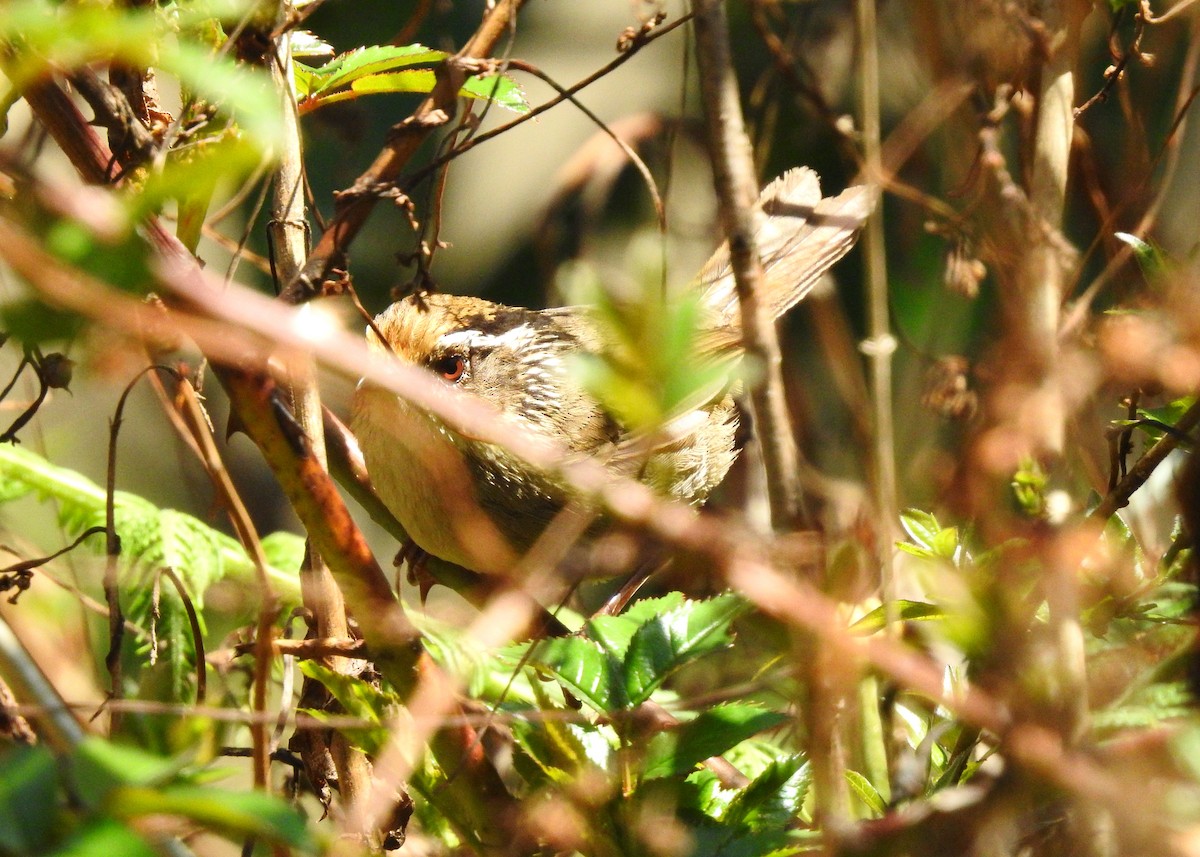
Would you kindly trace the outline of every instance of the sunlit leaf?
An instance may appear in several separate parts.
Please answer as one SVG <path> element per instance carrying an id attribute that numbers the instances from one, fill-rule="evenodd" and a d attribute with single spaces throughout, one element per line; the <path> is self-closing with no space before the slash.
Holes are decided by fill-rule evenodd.
<path id="1" fill-rule="evenodd" d="M 900 514 L 900 520 L 902 527 L 915 544 L 929 551 L 934 553 L 934 541 L 942 528 L 935 517 L 931 514 L 919 509 L 908 509 Z"/>
<path id="2" fill-rule="evenodd" d="M 624 663 L 624 679 L 626 694 L 631 705 L 641 704 L 675 670 L 690 660 L 728 645 L 730 641 L 729 628 L 734 618 L 747 609 L 746 603 L 735 595 L 725 595 L 700 602 L 688 602 L 643 624 L 633 635 Z"/>
<path id="3" fill-rule="evenodd" d="M 552 672 L 571 693 L 600 712 L 607 712 L 624 706 L 623 690 L 618 674 L 619 664 L 595 642 L 578 637 L 569 637 L 541 641 L 535 647 L 529 661 L 531 665 L 539 666 Z"/>
<path id="4" fill-rule="evenodd" d="M 365 47 L 339 55 L 318 68 L 295 63 L 295 83 L 303 113 L 318 107 L 368 94 L 385 93 L 429 93 L 434 89 L 437 79 L 434 68 L 413 68 L 413 66 L 431 66 L 448 58 L 448 53 L 416 44 L 404 46 L 379 45 Z M 521 86 L 506 75 L 483 75 L 469 77 L 458 93 L 465 97 L 488 100 L 516 112 L 526 112 L 529 108 Z"/>
<path id="5" fill-rule="evenodd" d="M 798 816 L 810 783 L 809 765 L 799 757 L 792 757 L 772 764 L 734 797 L 725 813 L 723 820 L 728 824 L 746 826 L 753 830 L 772 829 L 781 830 Z"/>
<path id="6" fill-rule="evenodd" d="M 762 731 L 773 728 L 788 720 L 787 715 L 767 710 L 759 706 L 743 704 L 726 704 L 701 712 L 696 718 L 670 730 L 657 734 L 649 743 L 643 767 L 643 776 L 649 779 L 687 773 L 706 759 L 721 755 L 740 742 Z"/>
<path id="7" fill-rule="evenodd" d="M 377 753 L 387 741 L 389 734 L 384 725 L 399 705 L 399 700 L 395 695 L 382 690 L 360 677 L 337 672 L 310 660 L 300 661 L 301 672 L 326 687 L 348 715 L 359 718 L 369 725 L 359 728 L 341 730 L 363 750 L 371 755 Z M 324 712 L 308 710 L 308 714 L 318 719 L 324 716 Z"/>
<path id="8" fill-rule="evenodd" d="M 1143 276 L 1149 284 L 1153 285 L 1161 281 L 1169 269 L 1169 262 L 1162 248 L 1151 242 L 1127 232 L 1115 232 L 1114 237 L 1131 247 Z"/>

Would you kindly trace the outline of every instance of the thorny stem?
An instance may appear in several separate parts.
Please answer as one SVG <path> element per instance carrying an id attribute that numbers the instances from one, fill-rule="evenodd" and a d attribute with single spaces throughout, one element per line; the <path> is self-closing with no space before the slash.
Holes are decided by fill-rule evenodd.
<path id="1" fill-rule="evenodd" d="M 731 64 L 728 27 L 723 0 L 697 0 L 693 5 L 697 67 L 718 205 L 724 232 L 727 236 L 739 304 L 745 353 L 760 364 L 765 379 L 750 395 L 765 465 L 773 528 L 783 531 L 799 523 L 809 526 L 811 522 L 801 519 L 798 455 L 784 397 L 780 352 L 774 321 L 761 297 L 764 275 L 755 237 L 757 185 L 751 145 L 743 121 L 737 79 Z"/>

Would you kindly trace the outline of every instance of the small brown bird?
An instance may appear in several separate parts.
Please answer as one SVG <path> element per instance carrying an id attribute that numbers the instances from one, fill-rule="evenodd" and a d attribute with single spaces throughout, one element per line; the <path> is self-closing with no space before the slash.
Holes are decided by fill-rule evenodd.
<path id="1" fill-rule="evenodd" d="M 598 404 L 569 368 L 572 355 L 602 352 L 605 334 L 588 307 L 578 306 L 537 310 L 505 306 L 473 297 L 429 294 L 410 296 L 391 305 L 374 320 L 387 345 L 370 331 L 370 345 L 412 365 L 425 367 L 449 385 L 483 399 L 514 426 L 556 442 L 572 456 L 597 456 L 616 471 L 630 473 L 629 460 L 637 458 L 636 476 L 665 497 L 699 505 L 722 480 L 736 457 L 737 410 L 728 386 L 671 419 L 649 444 Z M 394 394 L 364 383 L 355 394 L 352 422 L 377 493 L 419 548 L 432 555 L 483 573 L 503 571 L 532 543 L 569 497 L 566 487 L 551 474 L 532 467 L 500 447 L 464 436 Z M 873 205 L 874 193 L 864 186 L 852 187 L 836 197 L 822 199 L 817 175 L 799 167 L 774 180 L 761 194 L 757 238 L 766 276 L 764 298 L 775 319 L 806 295 L 823 273 L 849 250 Z M 739 311 L 726 245 L 708 261 L 695 284 L 703 306 L 698 345 L 706 355 L 737 352 L 740 341 Z"/>

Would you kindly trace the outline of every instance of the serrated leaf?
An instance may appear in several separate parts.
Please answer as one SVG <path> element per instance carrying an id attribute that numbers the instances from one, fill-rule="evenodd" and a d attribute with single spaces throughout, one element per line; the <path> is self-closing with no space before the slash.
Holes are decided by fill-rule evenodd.
<path id="1" fill-rule="evenodd" d="M 537 767 L 537 776 L 532 778 L 531 783 L 541 778 L 559 785 L 566 785 L 576 781 L 582 771 L 590 769 L 608 772 L 612 769 L 614 750 L 605 737 L 593 725 L 556 722 L 551 718 L 539 723 L 516 717 L 510 725 L 516 744 Z"/>
<path id="2" fill-rule="evenodd" d="M 705 759 L 721 755 L 742 741 L 762 731 L 773 728 L 788 720 L 788 716 L 753 705 L 732 703 L 701 712 L 696 718 L 670 730 L 655 735 L 648 744 L 642 772 L 646 779 L 679 775 L 690 771 Z"/>
<path id="3" fill-rule="evenodd" d="M 0 444 L 0 503 L 33 492 L 43 499 L 52 498 L 58 503 L 61 521 L 70 534 L 77 535 L 92 526 L 104 526 L 106 498 L 104 490 L 78 472 L 55 465 L 24 447 Z M 242 547 L 234 540 L 184 513 L 172 511 L 166 535 L 170 539 L 197 539 L 204 549 L 217 551 L 220 556 L 208 558 L 193 580 L 190 567 L 177 569 L 194 591 L 218 578 L 231 574 L 249 580 L 254 573 L 253 565 Z M 132 562 L 141 557 L 151 569 L 154 563 L 168 557 L 183 561 L 182 557 L 194 556 L 190 547 L 177 544 L 173 547 L 156 543 L 155 533 L 165 535 L 154 520 L 161 510 L 144 498 L 118 490 L 115 496 L 117 533 L 126 549 L 121 561 Z M 293 570 L 282 571 L 272 566 L 267 569 L 272 585 L 288 606 L 299 602 L 298 582 Z M 103 549 L 103 538 L 93 537 L 84 544 Z"/>
<path id="4" fill-rule="evenodd" d="M 366 46 L 340 54 L 321 67 L 306 67 L 306 71 L 314 75 L 319 81 L 318 93 L 329 91 L 343 87 L 362 77 L 417 65 L 430 65 L 443 61 L 449 56 L 446 52 L 429 48 L 419 44 L 412 44 L 403 46 L 384 45 Z"/>
<path id="5" fill-rule="evenodd" d="M 332 57 L 335 52 L 333 46 L 310 31 L 298 29 L 291 31 L 288 35 L 291 53 L 293 57 Z"/>
<path id="6" fill-rule="evenodd" d="M 736 595 L 728 594 L 700 602 L 688 602 L 643 624 L 635 633 L 630 643 L 623 667 L 624 686 L 629 705 L 635 706 L 645 701 L 673 671 L 688 661 L 730 644 L 729 627 L 734 618 L 747 609 L 746 603 Z"/>
<path id="7" fill-rule="evenodd" d="M 570 692 L 600 712 L 607 712 L 623 707 L 625 701 L 618 675 L 619 663 L 600 647 L 596 642 L 578 637 L 568 637 L 542 641 L 536 645 L 529 659 L 529 664 L 549 670 Z"/>
<path id="8" fill-rule="evenodd" d="M 616 660 L 623 661 L 633 636 L 641 623 L 623 616 L 594 616 L 585 623 L 584 632 L 587 638 L 596 642 L 602 649 Z"/>
<path id="9" fill-rule="evenodd" d="M 680 809 L 685 811 L 689 810 L 712 819 L 719 819 L 724 815 L 737 792 L 723 787 L 718 777 L 709 769 L 700 769 L 687 776 L 680 792 Z"/>
<path id="10" fill-rule="evenodd" d="M 504 74 L 470 76 L 459 91 L 459 95 L 491 102 L 519 114 L 527 113 L 530 109 L 528 100 L 522 87 L 514 79 Z"/>
<path id="11" fill-rule="evenodd" d="M 619 660 L 624 660 L 630 642 L 637 629 L 646 622 L 666 613 L 684 603 L 683 593 L 675 591 L 664 596 L 636 601 L 618 616 L 599 616 L 591 618 L 585 625 L 584 633 L 587 637 L 596 641 L 607 651 Z"/>
<path id="12" fill-rule="evenodd" d="M 752 830 L 770 829 L 781 830 L 799 815 L 810 782 L 809 765 L 801 758 L 797 756 L 771 763 L 767 769 L 737 794 L 730 804 L 722 820 L 727 825 L 743 825 Z"/>

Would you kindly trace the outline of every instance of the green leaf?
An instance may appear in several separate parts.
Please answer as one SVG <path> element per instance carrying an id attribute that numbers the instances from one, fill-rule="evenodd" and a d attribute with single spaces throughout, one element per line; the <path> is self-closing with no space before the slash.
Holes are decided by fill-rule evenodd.
<path id="1" fill-rule="evenodd" d="M 935 604 L 901 599 L 893 602 L 893 607 L 896 612 L 896 618 L 901 621 L 917 621 L 944 618 L 946 614 L 942 607 Z M 869 634 L 884 629 L 887 619 L 887 605 L 880 605 L 852 624 L 849 630 L 855 633 Z"/>
<path id="2" fill-rule="evenodd" d="M 851 789 L 875 816 L 880 816 L 884 814 L 887 808 L 885 802 L 873 785 L 866 777 L 856 771 L 848 769 L 844 771 L 845 779 Z"/>
<path id="3" fill-rule="evenodd" d="M 262 538 L 260 542 L 265 557 L 270 566 L 285 573 L 297 573 L 302 565 L 305 552 L 305 538 L 296 534 L 284 531 L 277 531 Z"/>
<path id="4" fill-rule="evenodd" d="M 726 825 L 744 825 L 752 830 L 773 829 L 780 830 L 793 821 L 799 814 L 810 783 L 810 773 L 808 764 L 797 756 L 775 762 L 734 797 L 722 819 Z"/>
<path id="5" fill-rule="evenodd" d="M 624 663 L 624 683 L 629 705 L 635 706 L 648 699 L 653 691 L 660 686 L 673 671 L 692 659 L 730 644 L 729 627 L 734 618 L 747 609 L 745 602 L 737 596 L 728 594 L 700 602 L 688 602 L 643 624 L 633 635 Z"/>
<path id="6" fill-rule="evenodd" d="M 116 789 L 128 786 L 145 786 L 167 782 L 176 775 L 182 766 L 181 762 L 149 753 L 133 747 L 116 744 L 99 738 L 89 737 L 76 747 L 70 762 L 70 773 L 77 795 L 91 806 L 98 807 L 106 803 Z"/>
<path id="7" fill-rule="evenodd" d="M 404 46 L 379 45 L 365 47 L 340 55 L 321 67 L 311 67 L 295 63 L 295 83 L 302 111 L 306 112 L 324 105 L 368 94 L 406 92 L 430 93 L 436 84 L 436 71 L 432 68 L 411 68 L 420 65 L 431 65 L 444 61 L 449 55 L 445 52 L 415 44 Z M 470 76 L 459 91 L 459 96 L 488 100 L 519 113 L 528 112 L 529 106 L 521 87 L 506 75 Z"/>
<path id="8" fill-rule="evenodd" d="M 1114 237 L 1131 247 L 1142 274 L 1148 284 L 1153 285 L 1160 282 L 1169 271 L 1170 265 L 1165 253 L 1159 246 L 1129 233 L 1123 232 L 1115 232 Z M 1132 0 L 1109 0 L 1113 2 L 1128 3 Z"/>
<path id="9" fill-rule="evenodd" d="M 916 545 L 937 554 L 933 543 L 942 529 L 935 516 L 919 509 L 908 509 L 901 513 L 900 520 L 903 528 Z"/>
<path id="10" fill-rule="evenodd" d="M 307 73 L 314 75 L 319 85 L 314 94 L 331 91 L 346 86 L 363 77 L 416 65 L 430 65 L 443 61 L 449 56 L 446 52 L 425 47 L 418 43 L 404 46 L 380 45 L 363 47 L 338 55 L 324 65 L 316 68 L 306 68 Z"/>
<path id="11" fill-rule="evenodd" d="M 469 77 L 459 92 L 460 96 L 489 101 L 521 115 L 530 111 L 530 107 L 523 88 L 508 75 L 494 74 Z"/>
<path id="12" fill-rule="evenodd" d="M 607 652 L 618 660 L 624 660 L 630 643 L 636 630 L 648 621 L 660 616 L 684 603 L 683 594 L 676 591 L 660 597 L 645 599 L 633 603 L 619 616 L 598 616 L 591 619 L 586 623 L 584 631 L 586 636 L 600 644 Z"/>
<path id="13" fill-rule="evenodd" d="M 696 718 L 668 731 L 655 735 L 649 743 L 643 767 L 643 776 L 648 779 L 685 774 L 706 759 L 721 755 L 740 742 L 762 731 L 773 728 L 789 720 L 786 715 L 749 704 L 730 703 L 701 712 Z"/>
<path id="14" fill-rule="evenodd" d="M 77 314 L 51 307 L 38 300 L 29 298 L 4 303 L 0 308 L 0 323 L 4 331 L 23 344 L 34 345 L 74 339 L 84 327 L 86 320 Z"/>
<path id="15" fill-rule="evenodd" d="M 90 225 L 66 218 L 55 221 L 44 229 L 43 238 L 46 249 L 60 260 L 122 291 L 137 295 L 149 293 L 153 280 L 149 265 L 150 252 L 145 242 L 134 231 L 118 229 L 109 235 L 101 236 Z"/>
<path id="16" fill-rule="evenodd" d="M 1194 406 L 1196 400 L 1195 396 L 1189 395 L 1178 399 L 1158 408 L 1139 408 L 1137 412 L 1139 417 L 1155 421 L 1166 425 L 1175 426 L 1187 410 Z M 1144 433 L 1155 442 L 1161 438 L 1165 433 L 1162 429 L 1154 425 L 1138 424 L 1138 429 Z"/>
<path id="17" fill-rule="evenodd" d="M 254 566 L 243 548 L 235 540 L 180 512 L 171 511 L 164 522 L 157 519 L 163 512 L 144 498 L 117 490 L 115 497 L 117 531 L 123 545 L 122 562 L 134 565 L 142 563 L 141 571 L 156 570 L 162 564 L 181 563 L 176 569 L 195 593 L 201 593 L 206 585 L 231 575 L 249 582 L 253 580 Z M 77 535 L 91 527 L 104 525 L 106 499 L 104 490 L 78 472 L 55 465 L 26 448 L 12 445 L 0 445 L 0 503 L 34 493 L 44 499 L 53 497 L 59 508 L 61 522 L 70 534 Z M 273 586 L 288 606 L 299 603 L 299 588 L 294 569 L 281 570 L 272 566 L 267 569 Z M 94 537 L 84 543 L 103 550 L 103 538 Z M 285 535 L 277 537 L 279 545 L 298 537 Z"/>
<path id="18" fill-rule="evenodd" d="M 102 816 L 90 822 L 76 832 L 59 848 L 53 852 L 51 857 L 113 857 L 117 855 L 124 857 L 159 857 L 160 851 L 154 848 L 130 828 L 114 819 Z"/>
<path id="19" fill-rule="evenodd" d="M 317 853 L 317 843 L 299 812 L 280 799 L 257 791 L 239 791 L 191 786 L 175 786 L 159 790 L 134 787 L 123 787 L 114 793 L 110 808 L 122 817 L 130 819 L 145 816 L 170 815 L 186 818 L 236 839 L 252 836 L 260 837 L 311 853 Z"/>
<path id="20" fill-rule="evenodd" d="M 372 724 L 378 728 L 347 729 L 341 730 L 351 737 L 356 745 L 369 754 L 376 754 L 388 741 L 388 730 L 383 726 L 400 703 L 399 697 L 383 691 L 361 678 L 337 672 L 310 660 L 300 661 L 300 669 L 303 674 L 325 686 L 348 714 Z M 323 712 L 308 710 L 309 715 L 322 719 Z"/>
<path id="21" fill-rule="evenodd" d="M 593 725 L 561 722 L 551 718 L 539 723 L 516 717 L 510 725 L 516 744 L 536 767 L 533 771 L 529 765 L 521 765 L 521 753 L 513 759 L 531 783 L 536 785 L 540 781 L 564 786 L 575 782 L 582 772 L 589 769 L 610 773 L 614 767 L 615 751 L 608 738 Z"/>
<path id="22" fill-rule="evenodd" d="M 536 644 L 529 660 L 529 664 L 549 670 L 573 694 L 600 712 L 608 712 L 622 707 L 625 701 L 617 674 L 620 664 L 595 642 L 578 637 L 568 637 L 542 641 Z"/>
<path id="23" fill-rule="evenodd" d="M 47 747 L 39 747 L 12 746 L 0 755 L 0 820 L 0 854 L 25 854 L 42 853 L 60 830 L 55 810 L 58 804 L 58 772 L 56 760 Z M 31 812 L 30 807 L 37 807 L 39 811 Z"/>

